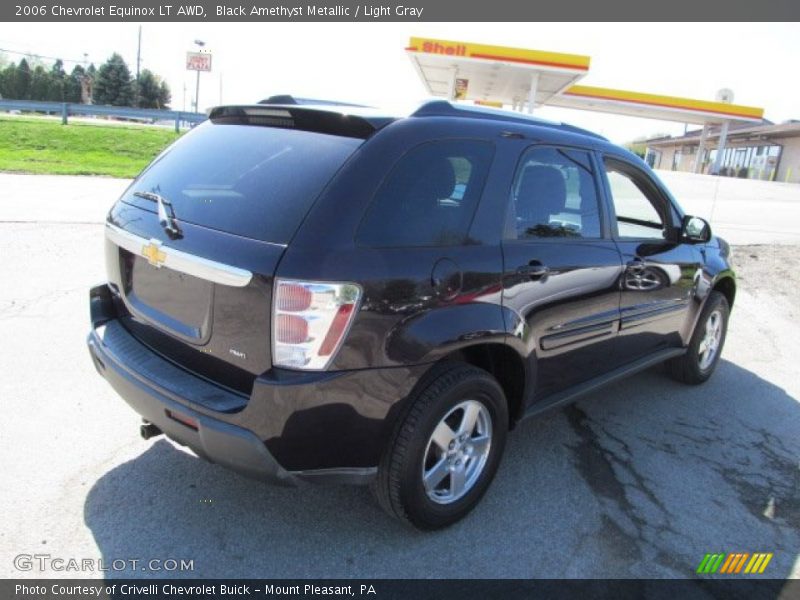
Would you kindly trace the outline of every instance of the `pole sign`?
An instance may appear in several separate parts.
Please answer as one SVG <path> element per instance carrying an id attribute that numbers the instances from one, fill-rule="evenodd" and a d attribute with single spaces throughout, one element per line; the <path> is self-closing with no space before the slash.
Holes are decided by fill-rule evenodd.
<path id="1" fill-rule="evenodd" d="M 212 59 L 212 53 L 194 52 L 187 52 L 186 57 L 186 70 L 203 71 L 211 71 Z"/>

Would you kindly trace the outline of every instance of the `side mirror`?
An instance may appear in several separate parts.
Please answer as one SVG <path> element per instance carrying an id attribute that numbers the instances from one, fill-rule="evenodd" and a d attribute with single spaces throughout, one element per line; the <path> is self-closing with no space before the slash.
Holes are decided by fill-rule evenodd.
<path id="1" fill-rule="evenodd" d="M 684 240 L 695 243 L 705 243 L 711 240 L 711 229 L 709 223 L 705 220 L 699 217 L 693 216 L 685 216 L 683 220 L 681 233 Z"/>

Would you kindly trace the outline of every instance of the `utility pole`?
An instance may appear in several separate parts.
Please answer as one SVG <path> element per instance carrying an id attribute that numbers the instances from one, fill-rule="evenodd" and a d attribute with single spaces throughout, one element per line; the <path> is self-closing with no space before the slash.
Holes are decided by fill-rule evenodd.
<path id="1" fill-rule="evenodd" d="M 141 46 L 142 26 L 140 25 L 138 29 L 138 43 L 137 48 L 136 71 L 136 81 L 139 81 L 140 74 L 141 52 Z"/>
<path id="2" fill-rule="evenodd" d="M 138 28 L 138 41 L 137 45 L 136 68 L 135 86 L 134 95 L 134 105 L 138 107 L 141 105 L 140 73 L 141 53 L 141 40 L 142 28 L 141 24 Z"/>

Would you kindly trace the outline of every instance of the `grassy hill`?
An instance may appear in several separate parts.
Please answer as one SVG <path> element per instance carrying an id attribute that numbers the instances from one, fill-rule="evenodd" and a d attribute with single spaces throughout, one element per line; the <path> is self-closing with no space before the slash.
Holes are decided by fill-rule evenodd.
<path id="1" fill-rule="evenodd" d="M 61 125 L 60 120 L 44 117 L 0 116 L 0 171 L 42 174 L 97 175 L 126 178 L 134 177 L 144 167 L 164 148 L 180 136 L 171 129 L 153 126 L 112 124 L 99 119 L 92 122 L 81 122 L 71 118 L 69 125 Z"/>

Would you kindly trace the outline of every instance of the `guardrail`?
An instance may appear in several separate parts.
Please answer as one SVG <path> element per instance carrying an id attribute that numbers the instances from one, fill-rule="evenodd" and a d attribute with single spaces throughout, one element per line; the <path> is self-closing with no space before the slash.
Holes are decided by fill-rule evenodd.
<path id="1" fill-rule="evenodd" d="M 90 105 L 84 104 L 0 99 L 0 111 L 9 111 L 14 110 L 52 114 L 60 114 L 64 125 L 68 124 L 68 116 L 73 115 L 103 116 L 161 121 L 174 121 L 176 133 L 180 130 L 181 122 L 198 123 L 203 121 L 208 117 L 202 113 L 154 109 L 146 109 L 100 105 Z"/>

